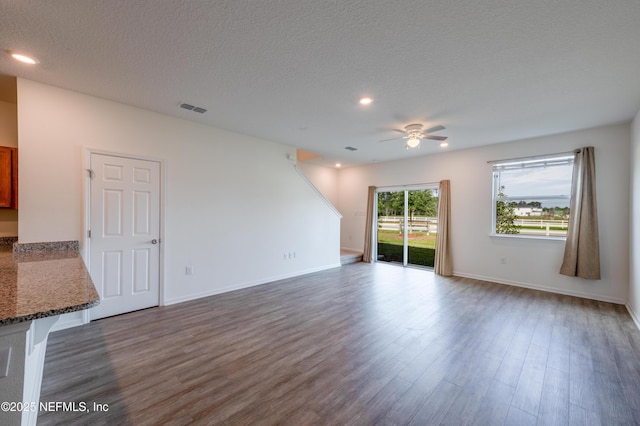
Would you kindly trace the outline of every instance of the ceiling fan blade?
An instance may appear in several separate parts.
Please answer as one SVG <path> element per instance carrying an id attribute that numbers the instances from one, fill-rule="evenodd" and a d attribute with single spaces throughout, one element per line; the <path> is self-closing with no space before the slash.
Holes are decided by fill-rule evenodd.
<path id="1" fill-rule="evenodd" d="M 447 137 L 431 135 L 426 135 L 425 134 L 424 139 L 429 139 L 434 140 L 443 141 L 449 138 Z"/>
<path id="2" fill-rule="evenodd" d="M 408 133 L 404 130 L 396 129 L 391 129 L 391 130 L 404 134 Z"/>
<path id="3" fill-rule="evenodd" d="M 399 137 L 394 137 L 396 138 L 392 138 L 378 141 L 379 142 L 385 142 L 395 140 L 399 140 L 403 138 Z"/>
<path id="4" fill-rule="evenodd" d="M 445 128 L 445 127 L 441 125 L 437 125 L 439 126 L 435 126 L 428 129 L 424 130 L 424 133 L 430 133 L 442 130 L 446 129 Z"/>

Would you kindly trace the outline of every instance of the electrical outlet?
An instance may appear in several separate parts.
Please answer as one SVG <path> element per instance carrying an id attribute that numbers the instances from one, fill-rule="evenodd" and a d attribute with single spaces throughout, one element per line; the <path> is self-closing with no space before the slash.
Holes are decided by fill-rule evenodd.
<path id="1" fill-rule="evenodd" d="M 501 257 L 500 259 L 500 263 L 502 264 L 506 264 L 507 262 L 507 258 L 505 257 Z"/>
<path id="2" fill-rule="evenodd" d="M 189 265 L 185 267 L 185 275 L 190 276 L 192 276 L 194 271 L 193 270 L 193 266 Z"/>
<path id="3" fill-rule="evenodd" d="M 287 253 L 284 253 L 283 255 L 283 259 L 286 260 L 287 260 L 288 256 L 287 258 Z"/>

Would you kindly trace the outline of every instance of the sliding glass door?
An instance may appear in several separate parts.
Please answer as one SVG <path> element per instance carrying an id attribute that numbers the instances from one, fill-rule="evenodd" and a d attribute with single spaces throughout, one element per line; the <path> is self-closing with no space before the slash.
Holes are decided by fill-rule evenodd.
<path id="1" fill-rule="evenodd" d="M 390 262 L 407 266 L 417 266 L 433 268 L 435 256 L 435 246 L 437 227 L 437 206 L 438 200 L 437 187 L 424 187 L 389 190 L 378 190 L 377 195 L 377 238 L 377 261 Z"/>
<path id="2" fill-rule="evenodd" d="M 387 191 L 378 193 L 377 242 L 377 259 L 381 261 L 397 263 L 405 265 L 406 253 L 407 255 L 405 240 L 407 236 L 404 227 L 405 205 L 405 191 Z"/>

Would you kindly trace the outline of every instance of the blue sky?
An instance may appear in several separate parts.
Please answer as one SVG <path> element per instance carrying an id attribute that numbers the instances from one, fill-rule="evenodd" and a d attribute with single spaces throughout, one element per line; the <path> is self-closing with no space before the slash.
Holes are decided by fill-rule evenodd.
<path id="1" fill-rule="evenodd" d="M 501 172 L 500 181 L 500 185 L 504 186 L 504 193 L 509 197 L 521 197 L 525 198 L 544 196 L 551 196 L 570 195 L 573 164 L 568 165 L 530 168 L 525 169 L 505 170 Z M 549 207 L 558 206 L 563 207 L 568 206 L 568 201 L 564 202 L 561 200 L 554 200 L 541 204 L 545 207 Z"/>

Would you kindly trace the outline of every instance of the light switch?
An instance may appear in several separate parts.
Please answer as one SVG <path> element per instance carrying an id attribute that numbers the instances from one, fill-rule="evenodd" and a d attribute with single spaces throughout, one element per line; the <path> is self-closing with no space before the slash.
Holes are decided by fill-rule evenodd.
<path id="1" fill-rule="evenodd" d="M 8 348 L 4 348 L 0 349 L 0 378 L 6 377 L 8 376 L 10 361 L 12 347 L 6 347 Z"/>

